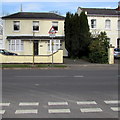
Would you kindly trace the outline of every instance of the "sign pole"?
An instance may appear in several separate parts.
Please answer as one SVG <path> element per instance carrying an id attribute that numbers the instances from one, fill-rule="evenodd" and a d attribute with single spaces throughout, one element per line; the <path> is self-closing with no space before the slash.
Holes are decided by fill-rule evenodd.
<path id="1" fill-rule="evenodd" d="M 53 59 L 53 50 L 54 52 L 53 48 L 54 46 L 53 37 L 55 37 L 56 30 L 52 27 L 51 28 L 49 31 L 49 34 L 52 39 L 52 67 L 54 62 Z"/>

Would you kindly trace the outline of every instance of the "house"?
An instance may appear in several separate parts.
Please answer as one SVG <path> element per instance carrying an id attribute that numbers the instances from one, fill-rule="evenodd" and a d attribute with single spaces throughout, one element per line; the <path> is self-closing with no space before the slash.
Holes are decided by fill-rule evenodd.
<path id="1" fill-rule="evenodd" d="M 34 53 L 34 55 L 48 55 L 52 54 L 52 48 L 54 53 L 58 51 L 59 48 L 65 49 L 64 46 L 64 22 L 65 18 L 63 16 L 53 13 L 43 13 L 37 12 L 39 13 L 31 12 L 19 12 L 17 13 L 2 17 L 3 21 L 4 30 L 3 32 L 4 48 L 8 50 L 16 53 L 20 55 L 33 55 L 33 51 Z M 49 34 L 49 32 L 52 27 L 56 32 L 55 35 L 55 37 L 51 38 Z M 64 49 L 64 55 L 66 55 L 65 51 Z M 53 44 L 52 43 L 52 38 L 53 40 Z"/>
<path id="2" fill-rule="evenodd" d="M 100 33 L 101 31 L 105 31 L 107 34 L 107 35 L 110 39 L 110 44 L 116 48 L 120 48 L 120 3 L 119 1 L 118 6 L 116 9 L 110 9 L 94 8 L 84 8 L 78 7 L 77 12 L 80 16 L 81 11 L 84 11 L 86 14 L 88 18 L 89 28 L 90 26 L 90 31 L 94 37 Z"/>
<path id="3" fill-rule="evenodd" d="M 2 20 L 0 18 L 0 49 L 4 48 L 3 47 L 3 29 Z"/>

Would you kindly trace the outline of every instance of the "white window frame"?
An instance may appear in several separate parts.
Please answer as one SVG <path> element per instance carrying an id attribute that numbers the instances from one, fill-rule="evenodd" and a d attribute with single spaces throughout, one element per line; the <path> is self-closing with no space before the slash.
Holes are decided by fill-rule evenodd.
<path id="1" fill-rule="evenodd" d="M 3 39 L 0 39 L 0 48 L 3 48 Z"/>
<path id="2" fill-rule="evenodd" d="M 33 32 L 39 32 L 40 31 L 39 21 L 33 21 L 33 26 L 32 29 L 33 29 Z M 38 30 L 34 30 L 34 26 L 36 22 L 36 26 L 38 26 Z M 37 25 L 38 24 L 38 25 Z"/>
<path id="3" fill-rule="evenodd" d="M 106 29 L 110 30 L 111 28 L 111 20 L 107 19 L 106 21 L 105 19 L 105 29 Z"/>
<path id="4" fill-rule="evenodd" d="M 57 27 L 57 30 L 54 31 L 58 32 L 58 21 L 52 21 L 52 25 L 53 29 L 55 27 Z"/>
<path id="5" fill-rule="evenodd" d="M 24 41 L 20 40 L 9 40 L 9 50 L 12 51 L 23 51 L 24 49 Z"/>
<path id="6" fill-rule="evenodd" d="M 97 20 L 95 19 L 91 19 L 91 28 L 94 29 L 97 27 Z M 92 22 L 93 20 L 93 24 Z"/>
<path id="7" fill-rule="evenodd" d="M 60 44 L 61 46 L 60 40 L 53 40 L 53 52 L 55 52 L 59 50 L 60 48 Z M 49 40 L 48 43 L 48 52 L 52 52 L 52 40 Z"/>
<path id="8" fill-rule="evenodd" d="M 120 30 L 120 20 L 118 20 L 118 30 Z"/>
<path id="9" fill-rule="evenodd" d="M 19 32 L 20 30 L 20 21 L 13 21 L 13 31 L 15 32 Z M 18 24 L 19 28 L 19 30 L 15 30 L 15 28 L 14 30 L 15 22 Z"/>

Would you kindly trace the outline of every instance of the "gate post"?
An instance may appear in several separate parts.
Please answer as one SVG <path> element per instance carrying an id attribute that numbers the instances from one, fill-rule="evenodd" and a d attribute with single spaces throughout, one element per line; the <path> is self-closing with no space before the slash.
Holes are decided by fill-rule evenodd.
<path id="1" fill-rule="evenodd" d="M 114 64 L 114 47 L 112 45 L 111 43 L 108 49 L 108 63 L 110 64 Z"/>

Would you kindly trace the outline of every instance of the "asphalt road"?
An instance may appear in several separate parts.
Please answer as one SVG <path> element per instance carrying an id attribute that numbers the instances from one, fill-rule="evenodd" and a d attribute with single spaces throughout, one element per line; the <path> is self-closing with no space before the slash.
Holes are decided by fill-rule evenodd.
<path id="1" fill-rule="evenodd" d="M 11 70 L 3 70 L 2 89 L 3 100 L 0 104 L 4 109 L 0 112 L 3 116 L 3 118 L 117 118 L 119 109 L 118 106 L 119 101 L 118 100 L 118 70 L 116 66 L 104 65 L 102 66 L 75 66 L 71 68 L 63 69 L 41 69 Z"/>

